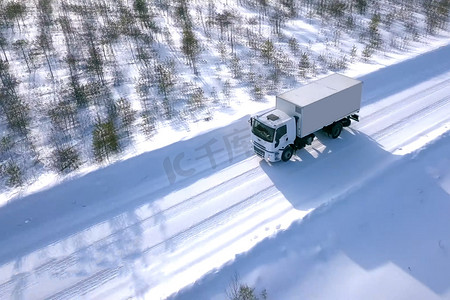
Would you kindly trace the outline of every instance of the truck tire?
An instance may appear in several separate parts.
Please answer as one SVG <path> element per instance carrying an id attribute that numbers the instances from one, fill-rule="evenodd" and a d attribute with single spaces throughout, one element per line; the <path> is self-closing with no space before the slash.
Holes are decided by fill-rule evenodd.
<path id="1" fill-rule="evenodd" d="M 294 146 L 296 150 L 297 150 L 301 149 L 305 147 L 305 143 L 303 139 L 296 137 L 295 141 L 294 142 Z"/>
<path id="2" fill-rule="evenodd" d="M 343 127 L 347 127 L 351 125 L 351 120 L 349 118 L 345 118 L 340 121 L 342 123 Z"/>
<path id="3" fill-rule="evenodd" d="M 311 145 L 315 137 L 315 135 L 313 134 L 308 135 L 305 139 L 305 144 L 310 145 Z"/>
<path id="4" fill-rule="evenodd" d="M 281 158 L 283 162 L 289 161 L 293 154 L 293 148 L 290 146 L 288 146 L 283 150 Z"/>
<path id="5" fill-rule="evenodd" d="M 337 122 L 333 124 L 332 124 L 330 129 L 329 136 L 334 139 L 338 138 L 342 131 L 343 126 L 341 122 Z"/>

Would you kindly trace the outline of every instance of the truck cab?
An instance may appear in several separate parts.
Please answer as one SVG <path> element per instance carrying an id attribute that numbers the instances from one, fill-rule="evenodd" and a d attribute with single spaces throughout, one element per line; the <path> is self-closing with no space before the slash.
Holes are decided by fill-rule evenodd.
<path id="1" fill-rule="evenodd" d="M 296 122 L 295 118 L 289 116 L 284 112 L 278 109 L 274 109 L 261 115 L 252 117 L 250 121 L 252 128 L 251 138 L 254 150 L 257 155 L 268 161 L 273 162 L 284 160 L 289 160 L 293 153 L 293 149 L 289 150 L 287 154 L 285 150 L 289 145 L 293 144 L 296 138 Z M 284 152 L 288 156 L 282 157 Z"/>

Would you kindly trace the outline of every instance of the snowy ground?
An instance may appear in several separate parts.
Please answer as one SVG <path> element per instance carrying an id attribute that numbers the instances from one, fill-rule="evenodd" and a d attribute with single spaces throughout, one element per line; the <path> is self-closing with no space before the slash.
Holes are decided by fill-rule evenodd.
<path id="1" fill-rule="evenodd" d="M 352 191 L 337 198 L 316 210 L 300 222 L 296 222 L 287 230 L 261 242 L 249 252 L 240 256 L 217 273 L 205 277 L 199 284 L 179 295 L 175 299 L 226 299 L 225 290 L 236 272 L 240 275 L 241 281 L 255 287 L 257 292 L 267 289 L 268 299 L 450 299 L 450 217 L 450 135 L 447 134 L 418 153 L 410 154 L 398 159 L 393 159 L 393 163 Z M 387 160 L 392 154 L 380 153 L 378 159 Z M 297 197 L 299 203 L 303 197 L 300 193 Z"/>
<path id="2" fill-rule="evenodd" d="M 0 207 L 0 299 L 65 299 L 76 298 L 97 299 L 139 297 L 151 299 L 165 298 L 182 289 L 175 297 L 181 299 L 224 299 L 224 291 L 235 271 L 246 282 L 259 290 L 266 288 L 270 299 L 327 298 L 421 299 L 450 298 L 449 227 L 450 194 L 450 44 L 431 52 L 361 77 L 364 83 L 361 123 L 352 125 L 338 140 L 330 140 L 319 134 L 317 140 L 287 163 L 270 165 L 250 155 L 248 142 L 249 134 L 246 117 L 221 128 L 167 146 L 115 164 L 14 201 Z"/>

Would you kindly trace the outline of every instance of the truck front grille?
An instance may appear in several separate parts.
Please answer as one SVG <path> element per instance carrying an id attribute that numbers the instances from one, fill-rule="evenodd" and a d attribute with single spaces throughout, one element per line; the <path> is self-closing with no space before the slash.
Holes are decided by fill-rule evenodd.
<path id="1" fill-rule="evenodd" d="M 254 146 L 264 150 L 266 149 L 264 146 L 256 142 L 254 142 Z"/>
<path id="2" fill-rule="evenodd" d="M 257 155 L 263 158 L 264 158 L 264 151 L 258 147 L 256 146 L 254 146 L 254 150 Z"/>

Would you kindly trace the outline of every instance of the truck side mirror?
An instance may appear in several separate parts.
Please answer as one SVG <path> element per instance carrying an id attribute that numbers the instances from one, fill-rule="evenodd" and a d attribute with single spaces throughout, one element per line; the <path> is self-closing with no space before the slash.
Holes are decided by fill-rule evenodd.
<path id="1" fill-rule="evenodd" d="M 253 118 L 250 118 L 248 121 L 251 127 L 253 127 Z"/>

